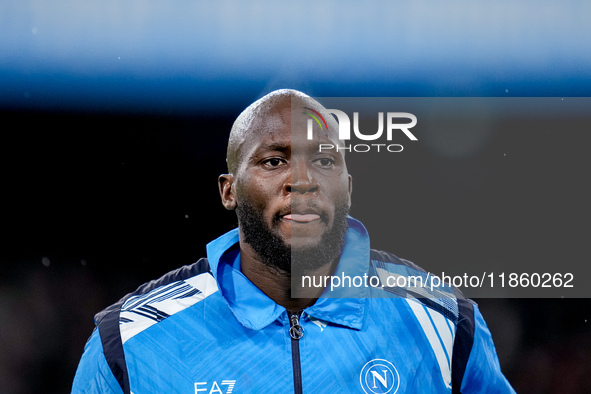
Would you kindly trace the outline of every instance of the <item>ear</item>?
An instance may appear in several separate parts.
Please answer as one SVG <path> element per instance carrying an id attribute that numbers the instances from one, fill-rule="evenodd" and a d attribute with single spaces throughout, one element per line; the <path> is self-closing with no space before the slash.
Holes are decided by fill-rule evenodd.
<path id="1" fill-rule="evenodd" d="M 234 210 L 237 205 L 234 187 L 234 176 L 231 174 L 221 174 L 218 179 L 218 185 L 222 203 L 227 210 Z"/>
<path id="2" fill-rule="evenodd" d="M 352 177 L 349 173 L 348 176 L 348 187 L 349 203 L 349 207 L 351 206 L 351 202 L 352 188 Z"/>

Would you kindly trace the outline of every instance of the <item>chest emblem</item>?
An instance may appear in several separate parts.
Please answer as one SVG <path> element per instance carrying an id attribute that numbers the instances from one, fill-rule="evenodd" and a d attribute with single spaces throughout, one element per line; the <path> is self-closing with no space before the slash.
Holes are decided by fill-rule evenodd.
<path id="1" fill-rule="evenodd" d="M 366 394 L 395 394 L 398 390 L 400 383 L 400 378 L 398 372 L 392 363 L 383 359 L 375 359 L 366 363 L 363 367 L 360 374 L 360 383 L 362 388 Z"/>

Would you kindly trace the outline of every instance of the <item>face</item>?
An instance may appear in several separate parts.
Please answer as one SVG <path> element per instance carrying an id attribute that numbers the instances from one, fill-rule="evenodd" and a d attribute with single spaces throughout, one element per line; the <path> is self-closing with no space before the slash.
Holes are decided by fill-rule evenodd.
<path id="1" fill-rule="evenodd" d="M 306 256 L 307 263 L 310 267 L 324 264 L 340 254 L 346 225 L 346 218 L 350 204 L 351 179 L 348 174 L 343 154 L 335 150 L 319 152 L 319 144 L 338 145 L 335 126 L 332 134 L 314 128 L 314 140 L 306 139 L 307 116 L 287 106 L 267 112 L 264 116 L 258 116 L 250 126 L 248 136 L 240 147 L 240 160 L 236 172 L 227 185 L 235 202 L 242 236 L 267 264 L 275 266 L 285 271 L 289 269 L 290 260 L 296 256 Z"/>

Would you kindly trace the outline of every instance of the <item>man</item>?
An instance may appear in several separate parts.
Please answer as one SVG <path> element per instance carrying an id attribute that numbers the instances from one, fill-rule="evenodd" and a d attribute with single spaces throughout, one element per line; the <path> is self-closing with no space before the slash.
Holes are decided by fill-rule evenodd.
<path id="1" fill-rule="evenodd" d="M 248 107 L 234 123 L 228 144 L 227 161 L 229 173 L 219 177 L 219 190 L 224 207 L 237 213 L 239 227 L 207 245 L 207 257 L 144 285 L 95 317 L 97 328 L 87 344 L 74 381 L 73 392 L 250 393 L 342 393 L 510 393 L 514 391 L 501 373 L 492 338 L 476 305 L 445 285 L 434 289 L 416 284 L 402 287 L 390 285 L 389 278 L 426 278 L 428 274 L 413 264 L 388 253 L 369 249 L 369 236 L 361 223 L 348 216 L 353 186 L 342 150 L 319 150 L 319 143 L 339 146 L 336 121 L 316 116 L 311 140 L 307 133 L 308 119 L 323 110 L 319 103 L 298 91 L 282 90 L 269 94 Z M 335 289 L 325 279 L 334 277 L 364 280 Z"/>

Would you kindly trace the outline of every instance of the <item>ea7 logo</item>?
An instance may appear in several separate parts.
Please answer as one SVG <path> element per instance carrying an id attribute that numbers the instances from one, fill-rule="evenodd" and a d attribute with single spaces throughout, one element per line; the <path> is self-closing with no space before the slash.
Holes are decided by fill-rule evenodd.
<path id="1" fill-rule="evenodd" d="M 386 360 L 382 359 L 374 359 L 365 364 L 360 374 L 360 383 L 362 388 L 366 394 L 383 394 L 387 393 L 391 394 L 395 394 L 398 390 L 400 383 L 400 379 L 397 371 L 393 364 Z"/>
<path id="2" fill-rule="evenodd" d="M 212 394 L 216 393 L 221 394 L 228 394 L 232 393 L 236 380 L 222 380 L 220 385 L 215 381 L 210 385 L 206 382 L 197 382 L 194 384 L 195 390 L 195 394 L 203 393 Z M 222 387 L 226 390 L 222 390 Z M 224 388 L 223 386 L 228 386 Z"/>

